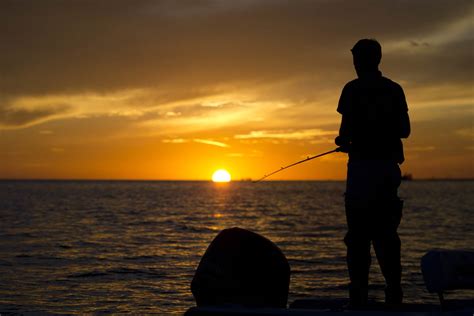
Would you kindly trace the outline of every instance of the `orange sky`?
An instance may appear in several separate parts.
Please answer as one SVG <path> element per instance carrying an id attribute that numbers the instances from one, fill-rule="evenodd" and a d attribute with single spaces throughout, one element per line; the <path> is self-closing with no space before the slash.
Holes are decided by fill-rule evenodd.
<path id="1" fill-rule="evenodd" d="M 5 46 L 0 53 L 0 178 L 149 179 L 210 179 L 214 170 L 225 167 L 235 179 L 258 178 L 282 166 L 315 154 L 333 149 L 340 118 L 335 109 L 342 87 L 355 77 L 350 49 L 359 38 L 377 38 L 384 48 L 380 68 L 384 75 L 401 84 L 407 97 L 412 125 L 412 135 L 404 142 L 406 158 L 401 170 L 414 174 L 415 178 L 474 178 L 473 157 L 473 66 L 472 61 L 473 1 L 281 1 L 224 0 L 176 1 L 7 1 L 0 2 L 0 34 Z M 272 179 L 345 179 L 347 158 L 344 154 L 336 153 L 301 165 L 275 175 Z"/>

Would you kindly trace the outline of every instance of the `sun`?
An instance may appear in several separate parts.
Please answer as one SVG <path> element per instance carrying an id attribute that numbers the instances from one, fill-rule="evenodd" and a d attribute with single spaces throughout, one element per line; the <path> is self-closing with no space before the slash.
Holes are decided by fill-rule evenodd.
<path id="1" fill-rule="evenodd" d="M 212 176 L 212 181 L 215 182 L 230 182 L 231 180 L 231 176 L 228 171 L 227 171 L 223 169 L 219 169 L 214 172 Z"/>

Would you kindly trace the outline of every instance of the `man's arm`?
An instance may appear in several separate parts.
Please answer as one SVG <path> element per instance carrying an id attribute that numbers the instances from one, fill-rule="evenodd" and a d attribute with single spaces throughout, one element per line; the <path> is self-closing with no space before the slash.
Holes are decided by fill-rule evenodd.
<path id="1" fill-rule="evenodd" d="M 408 113 L 408 107 L 403 89 L 399 86 L 398 85 L 399 91 L 399 104 L 401 113 L 400 117 L 399 136 L 401 138 L 406 138 L 410 135 L 411 129 L 410 125 L 410 121 Z"/>
<path id="2" fill-rule="evenodd" d="M 335 141 L 336 145 L 340 147 L 339 151 L 348 153 L 351 140 L 351 133 L 349 119 L 350 95 L 350 84 L 346 84 L 341 94 L 338 104 L 337 110 L 342 116 L 339 132 L 339 136 L 336 137 Z"/>
<path id="3" fill-rule="evenodd" d="M 336 145 L 342 146 L 345 145 L 349 144 L 351 140 L 350 124 L 349 124 L 347 115 L 342 114 L 342 117 L 339 131 L 339 135 L 336 139 Z"/>
<path id="4" fill-rule="evenodd" d="M 400 127 L 400 138 L 408 138 L 408 135 L 409 137 L 411 131 L 410 122 L 409 116 L 407 111 L 403 111 L 401 114 Z"/>

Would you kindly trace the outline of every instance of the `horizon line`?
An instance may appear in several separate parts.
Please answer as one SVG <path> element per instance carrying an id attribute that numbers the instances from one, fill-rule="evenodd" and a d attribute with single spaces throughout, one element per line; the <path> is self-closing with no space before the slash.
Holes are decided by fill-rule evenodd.
<path id="1" fill-rule="evenodd" d="M 92 178 L 0 178 L 0 181 L 72 181 L 81 181 L 88 182 L 86 181 L 109 182 L 177 182 L 213 182 L 210 178 L 209 180 L 203 179 L 124 179 Z M 464 181 L 473 181 L 474 177 L 459 178 L 453 177 L 435 177 L 431 178 L 418 178 L 407 180 L 401 180 L 404 181 Z M 261 182 L 279 182 L 285 181 L 289 182 L 294 181 L 321 182 L 326 182 L 330 181 L 337 182 L 342 182 L 347 180 L 345 179 L 269 179 Z M 244 178 L 240 179 L 231 180 L 230 182 L 251 182 L 256 181 L 256 179 L 248 178 Z"/>

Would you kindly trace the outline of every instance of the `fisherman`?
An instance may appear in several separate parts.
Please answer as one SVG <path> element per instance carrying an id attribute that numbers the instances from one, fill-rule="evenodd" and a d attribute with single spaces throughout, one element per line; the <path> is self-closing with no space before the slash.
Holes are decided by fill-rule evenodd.
<path id="1" fill-rule="evenodd" d="M 338 146 L 349 155 L 345 198 L 345 207 L 348 231 L 344 239 L 347 249 L 347 262 L 350 280 L 349 289 L 350 306 L 355 307 L 367 305 L 369 268 L 371 263 L 370 247 L 372 243 L 386 283 L 385 300 L 386 304 L 401 304 L 403 297 L 401 285 L 401 264 L 400 260 L 401 244 L 397 231 L 402 215 L 403 201 L 399 199 L 397 192 L 401 181 L 401 174 L 399 166 L 404 160 L 403 147 L 401 138 L 407 138 L 410 133 L 410 124 L 407 105 L 403 90 L 400 85 L 383 76 L 378 68 L 382 55 L 380 43 L 373 39 L 360 39 L 352 49 L 353 62 L 358 78 L 347 83 L 342 91 L 337 110 L 342 116 L 339 134 L 335 141 Z"/>

